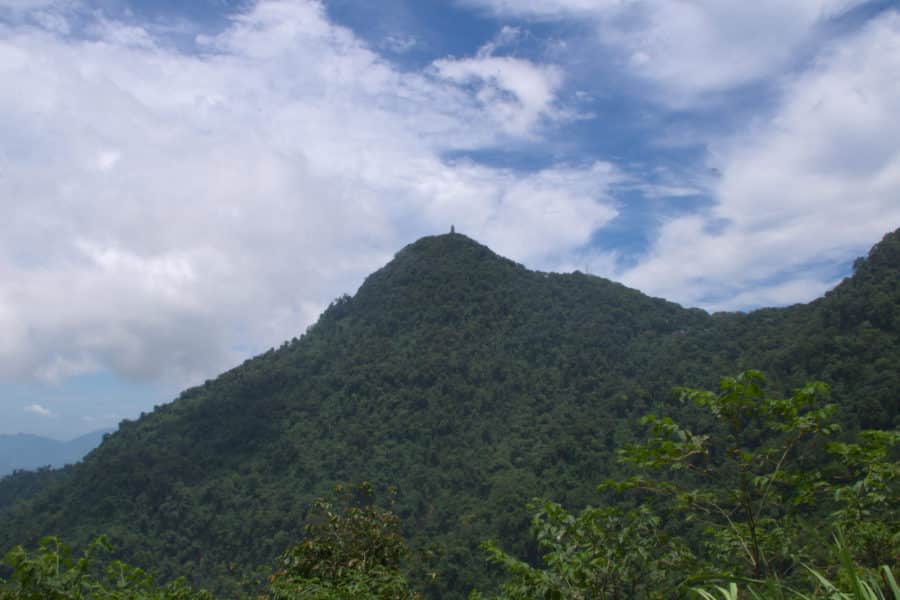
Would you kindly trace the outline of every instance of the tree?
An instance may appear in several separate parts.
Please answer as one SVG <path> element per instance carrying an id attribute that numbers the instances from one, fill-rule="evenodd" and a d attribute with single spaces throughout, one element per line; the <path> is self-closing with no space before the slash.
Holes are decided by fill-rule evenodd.
<path id="1" fill-rule="evenodd" d="M 543 553 L 544 569 L 532 566 L 505 553 L 493 541 L 482 544 L 492 560 L 514 576 L 504 584 L 499 598 L 503 600 L 529 600 L 534 598 L 567 600 L 659 598 L 671 597 L 669 591 L 678 587 L 693 561 L 692 555 L 683 544 L 664 533 L 659 517 L 647 506 L 626 510 L 610 507 L 587 507 L 575 516 L 556 503 L 546 502 L 541 504 L 533 519 L 532 531 Z M 482 597 L 473 593 L 473 599 Z"/>
<path id="2" fill-rule="evenodd" d="M 649 415 L 641 420 L 651 428 L 648 442 L 628 446 L 620 453 L 623 461 L 640 469 L 665 473 L 662 477 L 650 478 L 638 475 L 623 482 L 608 482 L 607 488 L 648 490 L 674 499 L 674 509 L 683 512 L 688 520 L 702 524 L 707 553 L 720 563 L 726 562 L 735 573 L 759 578 L 784 576 L 794 570 L 801 560 L 810 558 L 800 551 L 813 531 L 803 517 L 812 507 L 823 484 L 818 471 L 804 468 L 797 459 L 797 449 L 806 439 L 833 434 L 839 428 L 829 421 L 836 406 L 821 403 L 828 395 L 828 387 L 820 382 L 809 383 L 789 397 L 782 399 L 767 397 L 764 392 L 765 380 L 759 371 L 747 371 L 735 377 L 722 378 L 719 392 L 680 388 L 680 398 L 704 410 L 712 418 L 710 428 L 704 433 L 695 433 L 668 418 Z"/>
<path id="3" fill-rule="evenodd" d="M 307 525 L 305 539 L 280 558 L 280 569 L 271 577 L 270 590 L 272 600 L 412 599 L 417 597 L 410 589 L 406 578 L 401 571 L 401 563 L 409 551 L 400 532 L 399 518 L 389 510 L 377 506 L 374 502 L 374 487 L 367 482 L 358 486 L 336 487 L 337 505 L 323 498 L 317 499 Z"/>
<path id="4" fill-rule="evenodd" d="M 49 537 L 42 539 L 37 550 L 31 553 L 21 546 L 14 547 L 3 559 L 3 565 L 12 570 L 7 580 L 0 579 L 0 598 L 7 600 L 213 600 L 209 592 L 193 590 L 182 578 L 163 586 L 158 586 L 148 573 L 119 561 L 112 561 L 103 569 L 96 563 L 96 554 L 112 550 L 104 537 L 100 537 L 93 541 L 80 557 L 75 558 L 70 548 L 57 537 Z"/>
<path id="5" fill-rule="evenodd" d="M 860 432 L 854 442 L 833 442 L 828 445 L 828 452 L 837 459 L 838 467 L 832 475 L 832 482 L 828 487 L 837 504 L 829 519 L 843 531 L 844 544 L 849 552 L 858 561 L 869 566 L 900 562 L 900 479 L 900 463 L 896 459 L 894 448 L 900 444 L 900 430 L 886 431 L 869 430 Z"/>
<path id="6" fill-rule="evenodd" d="M 648 440 L 621 449 L 621 460 L 645 473 L 624 480 L 606 481 L 599 490 L 618 493 L 617 506 L 638 502 L 634 510 L 606 507 L 585 509 L 575 517 L 556 504 L 546 503 L 535 517 L 533 530 L 544 553 L 544 567 L 534 567 L 505 554 L 493 542 L 485 545 L 491 560 L 503 566 L 513 577 L 503 587 L 502 599 L 548 598 L 670 598 L 698 594 L 706 599 L 714 594 L 696 585 L 718 580 L 728 582 L 729 588 L 717 588 L 723 598 L 737 598 L 739 582 L 756 598 L 850 598 L 838 589 L 897 589 L 889 564 L 896 564 L 900 551 L 900 498 L 898 482 L 900 467 L 893 449 L 900 441 L 900 431 L 863 431 L 842 441 L 821 443 L 840 429 L 829 420 L 836 407 L 825 402 L 830 392 L 824 383 L 810 382 L 785 399 L 765 395 L 765 379 L 759 371 L 747 371 L 735 377 L 722 378 L 718 391 L 679 389 L 681 400 L 699 409 L 702 432 L 689 429 L 669 418 L 649 414 L 641 421 L 650 428 Z"/>

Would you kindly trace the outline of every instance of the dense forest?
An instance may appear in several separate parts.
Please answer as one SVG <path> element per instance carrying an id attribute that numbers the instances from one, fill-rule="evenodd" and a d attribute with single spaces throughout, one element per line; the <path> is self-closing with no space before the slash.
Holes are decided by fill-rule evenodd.
<path id="1" fill-rule="evenodd" d="M 526 591 L 553 578 L 537 566 L 554 548 L 550 532 L 577 526 L 570 537 L 598 531 L 598 521 L 651 541 L 674 560 L 698 555 L 703 529 L 679 528 L 679 515 L 698 505 L 682 505 L 697 464 L 688 458 L 698 453 L 709 457 L 722 484 L 740 483 L 746 464 L 802 432 L 790 451 L 802 459 L 795 474 L 825 471 L 811 484 L 837 495 L 847 481 L 865 481 L 864 460 L 891 468 L 890 437 L 858 433 L 860 430 L 895 430 L 900 420 L 900 232 L 890 234 L 854 265 L 854 274 L 816 302 L 779 309 L 713 314 L 684 308 L 594 276 L 531 272 L 458 233 L 425 238 L 401 250 L 392 262 L 370 276 L 353 297 L 340 297 L 302 336 L 215 378 L 134 421 L 125 421 L 84 462 L 58 471 L 16 474 L 0 481 L 0 552 L 52 533 L 83 549 L 100 533 L 117 549 L 115 556 L 170 580 L 184 574 L 190 583 L 232 598 L 242 591 L 241 578 L 276 587 L 295 567 L 291 552 L 328 494 L 337 484 L 370 481 L 378 490 L 396 487 L 390 511 L 362 514 L 394 527 L 410 546 L 409 579 L 422 595 L 442 598 L 466 597 L 474 589 L 495 593 L 509 571 Z M 746 426 L 751 441 L 689 454 L 688 441 L 728 439 L 727 406 L 764 406 L 733 417 Z M 897 540 L 896 514 L 878 513 L 883 538 Z M 782 500 L 805 508 L 803 486 L 794 480 Z M 813 507 L 790 536 L 815 530 L 819 516 Z M 670 518 L 642 512 L 648 494 L 669 496 L 656 510 Z M 275 566 L 271 581 L 252 570 L 257 566 L 278 565 L 277 556 L 294 567 Z M 897 556 L 883 547 L 870 558 L 875 566 Z M 825 384 L 815 388 L 815 403 L 798 391 L 812 380 Z M 660 470 L 655 478 L 635 479 L 635 468 Z M 721 375 L 749 372 L 720 390 Z M 829 447 L 814 441 L 819 433 L 846 445 Z M 761 383 L 749 369 L 760 369 L 769 377 L 763 396 Z M 615 512 L 581 512 L 586 506 L 615 506 Z M 622 549 L 622 557 L 646 555 L 647 548 Z M 818 407 L 827 385 L 833 410 Z M 886 503 L 896 507 L 896 488 L 886 488 Z M 750 567 L 746 575 L 763 577 L 773 574 Z M 714 543 L 740 546 L 741 536 Z M 772 573 L 790 577 L 797 564 Z M 762 433 L 776 431 L 772 445 Z"/>

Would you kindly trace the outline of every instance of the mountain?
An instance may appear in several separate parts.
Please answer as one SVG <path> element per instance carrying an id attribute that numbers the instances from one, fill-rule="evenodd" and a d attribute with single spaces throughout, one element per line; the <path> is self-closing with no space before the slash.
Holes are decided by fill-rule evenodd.
<path id="1" fill-rule="evenodd" d="M 614 450 L 644 434 L 636 419 L 647 412 L 678 413 L 683 422 L 698 418 L 673 397 L 673 386 L 713 387 L 719 377 L 752 367 L 766 371 L 775 390 L 787 390 L 813 378 L 831 383 L 845 429 L 898 426 L 900 369 L 900 233 L 887 235 L 839 286 L 813 303 L 747 313 L 708 313 L 654 298 L 597 276 L 532 272 L 460 234 L 426 237 L 402 249 L 388 265 L 369 276 L 355 295 L 338 298 L 305 334 L 252 359 L 134 421 L 126 421 L 81 463 L 50 475 L 40 485 L 20 481 L 22 501 L 0 511 L 0 551 L 55 531 L 78 543 L 105 532 L 128 561 L 172 575 L 186 574 L 227 594 L 249 566 L 266 564 L 300 537 L 310 501 L 339 483 L 367 481 L 398 486 L 397 511 L 415 548 L 435 547 L 440 578 L 422 585 L 432 597 L 464 597 L 472 587 L 486 588 L 491 578 L 477 544 L 493 537 L 514 554 L 532 556 L 525 503 L 534 496 L 547 496 L 574 508 L 597 501 L 596 483 L 618 473 Z M 16 479 L 0 481 L 0 498 Z"/>
<path id="2" fill-rule="evenodd" d="M 59 467 L 77 462 L 93 449 L 99 445 L 105 434 L 112 433 L 112 429 L 105 429 L 86 434 L 69 441 L 63 441 L 30 434 L 0 435 L 0 478 L 16 470 L 33 470 L 44 466 Z"/>

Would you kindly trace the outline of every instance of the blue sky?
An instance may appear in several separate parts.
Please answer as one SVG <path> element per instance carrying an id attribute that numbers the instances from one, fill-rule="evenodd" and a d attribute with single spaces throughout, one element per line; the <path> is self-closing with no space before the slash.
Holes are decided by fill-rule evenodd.
<path id="1" fill-rule="evenodd" d="M 175 398 L 178 392 L 304 331 L 333 297 L 355 291 L 365 276 L 419 236 L 457 229 L 531 268 L 556 271 L 587 270 L 658 296 L 709 310 L 743 310 L 812 300 L 847 276 L 853 260 L 900 223 L 900 15 L 897 2 L 853 0 L 391 0 L 197 0 L 0 0 L 0 261 L 0 433 L 30 432 L 65 438 L 110 425 Z"/>

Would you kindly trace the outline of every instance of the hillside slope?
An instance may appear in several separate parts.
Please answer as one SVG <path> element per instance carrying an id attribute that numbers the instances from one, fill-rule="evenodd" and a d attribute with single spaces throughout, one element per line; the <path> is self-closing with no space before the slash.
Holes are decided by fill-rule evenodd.
<path id="1" fill-rule="evenodd" d="M 266 564 L 299 537 L 309 501 L 340 482 L 368 480 L 399 486 L 398 512 L 417 547 L 435 544 L 442 553 L 440 579 L 428 588 L 437 597 L 460 597 L 489 580 L 476 543 L 493 536 L 515 554 L 527 554 L 528 513 L 523 505 L 534 495 L 547 495 L 574 507 L 596 500 L 594 485 L 615 472 L 614 450 L 642 433 L 635 419 L 650 410 L 679 411 L 671 392 L 674 385 L 712 386 L 719 376 L 750 367 L 765 370 L 778 388 L 786 389 L 815 377 L 832 383 L 847 426 L 883 427 L 897 425 L 900 367 L 900 232 L 893 232 L 857 265 L 856 273 L 823 298 L 809 304 L 742 314 L 710 314 L 651 297 L 599 277 L 531 272 L 458 233 L 424 238 L 400 251 L 388 265 L 371 275 L 354 296 L 338 299 L 306 334 L 247 362 L 133 422 L 126 422 L 81 464 L 66 470 L 41 492 L 0 514 L 0 549 L 56 531 L 77 542 L 107 532 L 128 560 L 170 574 L 192 573 L 198 581 L 226 590 L 247 565 Z"/>

